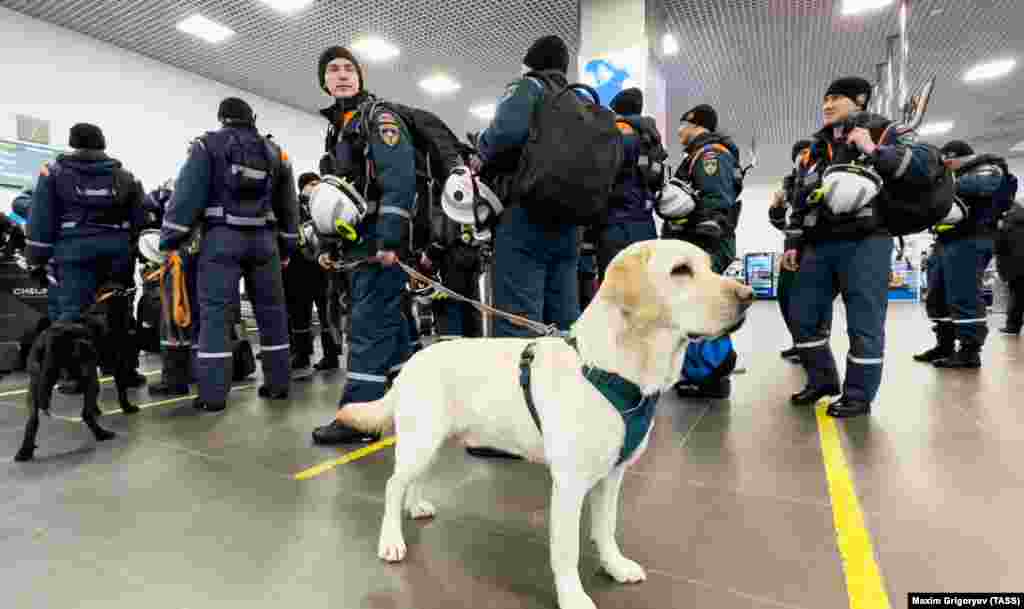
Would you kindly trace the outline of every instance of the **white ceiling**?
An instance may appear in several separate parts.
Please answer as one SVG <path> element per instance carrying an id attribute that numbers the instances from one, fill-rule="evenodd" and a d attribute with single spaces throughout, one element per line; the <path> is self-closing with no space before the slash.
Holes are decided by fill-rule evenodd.
<path id="1" fill-rule="evenodd" d="M 562 35 L 574 56 L 578 45 L 579 10 L 576 0 L 478 0 L 470 2 L 439 2 L 435 0 L 318 0 L 295 15 L 280 15 L 257 0 L 0 0 L 0 5 L 51 22 L 194 73 L 311 112 L 331 101 L 318 88 L 315 64 L 322 49 L 372 33 L 390 40 L 401 49 L 400 57 L 385 64 L 364 66 L 368 88 L 383 96 L 434 110 L 460 134 L 485 126 L 468 112 L 471 106 L 494 101 L 519 70 L 522 55 L 533 40 L 544 33 Z M 679 54 L 664 60 L 671 126 L 688 107 L 708 102 L 718 109 L 722 129 L 734 135 L 748 161 L 751 138 L 756 137 L 761 161 L 750 182 L 774 182 L 787 167 L 790 143 L 816 129 L 821 97 L 828 83 L 836 76 L 858 74 L 873 81 L 875 64 L 884 60 L 886 34 L 899 32 L 895 8 L 850 18 L 839 16 L 840 0 L 665 0 L 662 8 L 679 43 Z M 933 74 L 939 78 L 927 120 L 954 120 L 955 130 L 937 141 L 963 137 L 982 149 L 1004 153 L 1024 136 L 1024 0 L 913 0 L 909 28 L 911 82 Z M 196 11 L 238 32 L 225 43 L 211 45 L 175 30 L 175 23 Z M 1003 56 L 1017 57 L 1020 66 L 1011 76 L 991 83 L 962 84 L 961 74 L 977 62 Z M 427 96 L 414 84 L 439 69 L 461 81 L 462 90 L 440 99 Z"/>

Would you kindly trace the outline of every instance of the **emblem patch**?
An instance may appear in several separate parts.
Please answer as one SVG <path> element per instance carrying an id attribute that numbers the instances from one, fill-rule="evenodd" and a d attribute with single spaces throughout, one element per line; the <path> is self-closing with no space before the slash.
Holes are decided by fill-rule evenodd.
<path id="1" fill-rule="evenodd" d="M 706 175 L 710 176 L 717 175 L 719 168 L 719 162 L 717 157 L 711 159 L 705 158 L 703 161 L 704 170 Z"/>
<path id="2" fill-rule="evenodd" d="M 397 125 L 393 123 L 387 123 L 379 125 L 379 134 L 383 143 L 390 147 L 396 146 L 400 141 L 400 131 Z"/>

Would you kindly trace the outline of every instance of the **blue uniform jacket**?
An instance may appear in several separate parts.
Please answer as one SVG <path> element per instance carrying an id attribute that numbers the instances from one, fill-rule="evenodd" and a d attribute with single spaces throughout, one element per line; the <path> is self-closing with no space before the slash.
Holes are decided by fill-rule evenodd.
<path id="1" fill-rule="evenodd" d="M 134 231 L 143 224 L 142 194 L 133 178 L 130 182 L 132 191 L 121 195 L 130 197 L 128 217 L 131 227 L 127 229 L 115 229 L 78 222 L 80 210 L 67 201 L 62 200 L 58 193 L 55 174 L 59 171 L 76 171 L 84 174 L 105 176 L 113 174 L 115 169 L 120 168 L 120 162 L 99 151 L 83 151 L 64 155 L 42 167 L 37 180 L 28 221 L 25 256 L 30 263 L 36 265 L 44 264 L 53 257 L 57 257 L 57 262 L 90 259 L 93 255 L 92 250 L 119 251 L 122 243 L 126 245 L 126 255 L 130 255 L 130 245 Z M 101 244 L 93 238 L 103 238 L 111 243 Z"/>
<path id="2" fill-rule="evenodd" d="M 943 168 L 935 165 L 927 147 L 916 142 L 916 133 L 907 127 L 896 125 L 883 117 L 871 114 L 869 130 L 878 146 L 869 161 L 886 184 L 902 182 L 906 185 L 918 185 L 928 189 Z M 802 231 L 798 234 L 791 234 L 787 240 L 786 249 L 799 249 L 806 243 L 836 240 L 857 240 L 871 236 L 888 234 L 873 212 L 863 212 L 853 217 L 842 217 L 831 215 L 826 208 L 812 208 L 807 201 L 812 189 L 802 189 L 795 203 L 790 223 Z M 815 165 L 819 173 L 832 164 L 853 162 L 862 155 L 855 145 L 845 143 L 846 134 L 841 132 L 839 141 L 832 127 L 827 127 L 815 134 L 811 152 L 802 162 Z M 870 203 L 865 209 L 873 209 Z"/>
<path id="3" fill-rule="evenodd" d="M 643 178 L 635 171 L 639 160 L 641 144 L 639 135 L 629 123 L 619 120 L 616 124 L 623 137 L 623 170 L 609 201 L 608 224 L 651 220 L 652 216 L 650 203 L 651 195 Z M 621 117 L 632 120 L 641 118 L 639 114 Z"/>
<path id="4" fill-rule="evenodd" d="M 360 96 L 357 107 L 349 109 L 351 102 L 341 102 L 320 111 L 331 125 L 325 151 L 334 155 L 337 175 L 347 177 L 360 187 L 368 201 L 378 203 L 377 213 L 368 215 L 358 230 L 362 239 L 373 249 L 397 251 L 403 250 L 408 242 L 411 218 L 416 200 L 416 151 L 410 130 L 401 116 L 372 95 L 365 93 Z M 330 168 L 321 166 L 322 173 L 331 173 Z"/>
<path id="5" fill-rule="evenodd" d="M 211 177 L 212 159 L 202 140 L 197 138 L 191 145 L 188 157 L 175 182 L 175 189 L 166 207 L 161 228 L 160 250 L 165 251 L 175 250 L 188 238 L 193 228 L 205 218 L 205 210 L 211 202 Z M 274 185 L 273 210 L 276 217 L 280 243 L 286 248 L 281 253 L 282 258 L 288 258 L 296 249 L 298 237 L 298 218 L 296 185 L 291 164 L 287 155 L 272 143 L 274 149 L 280 151 L 281 163 L 277 181 Z"/>

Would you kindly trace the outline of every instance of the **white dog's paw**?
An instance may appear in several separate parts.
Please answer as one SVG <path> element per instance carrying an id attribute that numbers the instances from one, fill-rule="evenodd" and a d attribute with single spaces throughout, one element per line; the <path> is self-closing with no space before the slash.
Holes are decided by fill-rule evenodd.
<path id="1" fill-rule="evenodd" d="M 602 566 L 609 575 L 619 583 L 634 583 L 646 581 L 646 573 L 643 567 L 637 563 L 623 556 L 621 556 L 613 560 L 602 561 Z"/>
<path id="2" fill-rule="evenodd" d="M 407 548 L 404 540 L 400 534 L 396 536 L 394 535 L 382 534 L 380 540 L 379 545 L 378 556 L 382 559 L 388 562 L 399 562 L 403 560 L 406 554 Z"/>
<path id="3" fill-rule="evenodd" d="M 408 510 L 409 514 L 412 519 L 423 519 L 435 517 L 437 511 L 435 506 L 431 503 L 425 500 L 421 500 L 412 505 L 408 506 Z"/>

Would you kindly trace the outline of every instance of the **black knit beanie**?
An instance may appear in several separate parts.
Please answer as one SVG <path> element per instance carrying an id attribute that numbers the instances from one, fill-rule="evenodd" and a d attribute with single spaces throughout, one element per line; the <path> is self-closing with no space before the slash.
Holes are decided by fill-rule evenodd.
<path id="1" fill-rule="evenodd" d="M 217 118 L 224 124 L 235 124 L 254 125 L 255 119 L 254 112 L 247 102 L 239 98 L 229 97 L 221 101 L 218 110 Z"/>
<path id="2" fill-rule="evenodd" d="M 548 35 L 537 39 L 529 48 L 523 59 L 523 64 L 532 70 L 538 71 L 549 70 L 556 70 L 564 73 L 568 72 L 569 54 L 567 46 L 559 36 Z"/>
<path id="3" fill-rule="evenodd" d="M 69 146 L 74 149 L 97 150 L 104 150 L 106 147 L 104 134 L 98 126 L 87 123 L 77 123 L 70 129 Z"/>
<path id="4" fill-rule="evenodd" d="M 709 105 L 702 104 L 695 107 L 682 115 L 680 122 L 688 122 L 702 127 L 713 133 L 717 128 L 718 119 L 716 111 Z"/>
<path id="5" fill-rule="evenodd" d="M 872 87 L 870 83 L 864 79 L 859 77 L 846 77 L 835 80 L 831 83 L 824 96 L 835 95 L 839 95 L 844 96 L 852 100 L 856 104 L 862 108 L 866 108 L 871 99 Z M 860 95 L 864 98 L 859 99 Z"/>
<path id="6" fill-rule="evenodd" d="M 321 55 L 318 62 L 318 78 L 321 89 L 330 94 L 326 87 L 325 80 L 325 74 L 328 64 L 332 61 L 339 58 L 347 59 L 353 64 L 357 72 L 359 78 L 360 88 L 359 92 L 365 91 L 365 82 L 363 72 L 360 64 L 353 54 L 348 49 L 338 46 L 327 48 Z"/>
<path id="7" fill-rule="evenodd" d="M 962 140 L 953 140 L 946 144 L 941 149 L 941 153 L 944 158 L 956 158 L 970 156 L 974 154 L 972 147 Z"/>
<path id="8" fill-rule="evenodd" d="M 642 113 L 643 107 L 643 95 L 641 90 L 637 88 L 629 88 L 621 91 L 613 98 L 610 104 L 610 108 L 618 114 L 623 116 L 630 115 L 638 115 Z"/>

